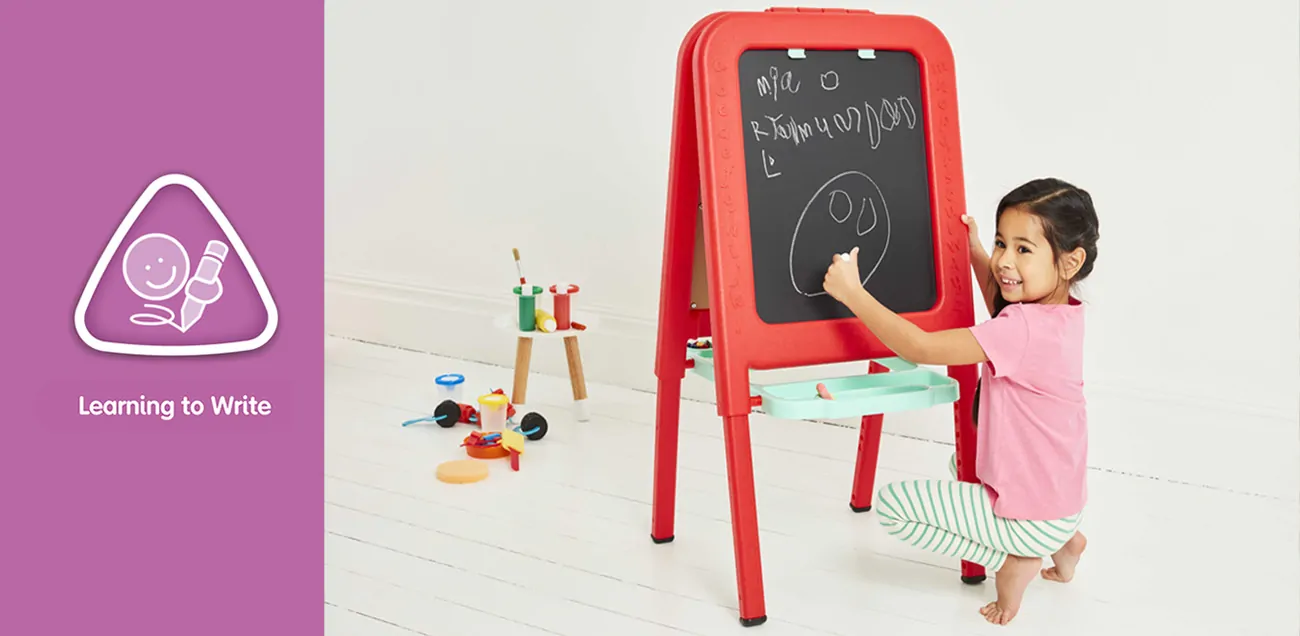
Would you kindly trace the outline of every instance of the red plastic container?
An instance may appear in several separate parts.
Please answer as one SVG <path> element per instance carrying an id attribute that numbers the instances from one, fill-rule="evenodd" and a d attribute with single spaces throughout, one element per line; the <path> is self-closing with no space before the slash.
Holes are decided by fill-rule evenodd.
<path id="1" fill-rule="evenodd" d="M 553 285 L 548 289 L 553 295 L 553 301 L 554 317 L 557 323 L 556 330 L 567 330 L 571 328 L 571 296 L 579 291 L 579 286 L 570 284 L 565 286 L 565 290 L 561 292 L 558 285 Z"/>

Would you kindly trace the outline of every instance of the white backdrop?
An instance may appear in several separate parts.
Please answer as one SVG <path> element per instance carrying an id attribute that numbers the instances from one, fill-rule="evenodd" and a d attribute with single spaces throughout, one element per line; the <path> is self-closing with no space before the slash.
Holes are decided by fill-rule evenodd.
<path id="1" fill-rule="evenodd" d="M 1057 175 L 1092 191 L 1103 224 L 1097 269 L 1080 293 L 1090 304 L 1086 372 L 1094 411 L 1094 461 L 1104 467 L 1293 497 L 1300 460 L 1296 442 L 1300 364 L 1297 237 L 1300 233 L 1300 10 L 1294 0 L 1246 0 L 1230 9 L 1194 10 L 1184 2 L 996 0 L 982 2 L 881 0 L 834 5 L 924 16 L 945 32 L 955 51 L 968 206 L 990 240 L 993 207 L 1004 192 L 1030 178 Z M 509 248 L 520 247 L 530 279 L 581 283 L 576 307 L 599 325 L 582 340 L 589 381 L 651 388 L 674 72 L 679 41 L 696 19 L 716 10 L 762 10 L 769 5 L 751 2 L 667 0 L 651 5 L 608 0 L 470 3 L 427 0 L 333 0 L 327 4 L 327 329 L 334 334 L 506 365 L 513 364 L 513 339 L 489 326 L 491 317 L 510 311 L 508 289 L 516 275 Z M 534 370 L 564 373 L 563 349 L 538 346 Z M 935 439 L 952 439 L 945 417 L 901 423 Z M 690 395 L 707 396 L 709 387 L 692 382 Z"/>

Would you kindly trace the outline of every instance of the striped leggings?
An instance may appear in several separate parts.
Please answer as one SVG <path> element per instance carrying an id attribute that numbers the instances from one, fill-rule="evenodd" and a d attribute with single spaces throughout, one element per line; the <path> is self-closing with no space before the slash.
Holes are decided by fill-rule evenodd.
<path id="1" fill-rule="evenodd" d="M 1014 520 L 996 517 L 986 490 L 982 485 L 948 480 L 915 480 L 888 484 L 878 490 L 875 502 L 881 523 L 890 534 L 917 547 L 982 565 L 991 573 L 999 571 L 1008 554 L 1026 557 L 1047 557 L 1061 549 L 1075 533 L 1082 519 L 1082 513 L 1056 520 Z M 954 454 L 949 467 L 956 481 L 956 459 Z"/>

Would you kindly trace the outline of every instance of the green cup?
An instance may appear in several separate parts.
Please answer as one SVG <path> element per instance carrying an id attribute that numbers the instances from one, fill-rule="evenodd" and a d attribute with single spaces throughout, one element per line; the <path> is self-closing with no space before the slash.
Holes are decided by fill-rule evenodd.
<path id="1" fill-rule="evenodd" d="M 543 292 L 543 287 L 535 285 L 529 285 L 527 292 L 522 285 L 513 288 L 513 293 L 517 296 L 518 312 L 519 310 L 518 323 L 521 331 L 534 331 L 536 327 L 536 297 Z"/>

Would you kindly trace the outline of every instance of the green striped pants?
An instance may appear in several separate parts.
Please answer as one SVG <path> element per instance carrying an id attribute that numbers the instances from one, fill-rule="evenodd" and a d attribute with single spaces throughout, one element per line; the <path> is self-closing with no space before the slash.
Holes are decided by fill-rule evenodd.
<path id="1" fill-rule="evenodd" d="M 995 516 L 987 491 L 982 485 L 948 480 L 915 480 L 888 484 L 878 490 L 875 502 L 881 523 L 890 534 L 917 547 L 982 565 L 991 573 L 999 571 L 1008 554 L 1026 557 L 1048 557 L 1061 549 L 1075 533 L 1082 519 L 1082 513 L 1056 520 L 1014 520 Z M 956 480 L 956 459 L 954 455 L 948 468 Z"/>

